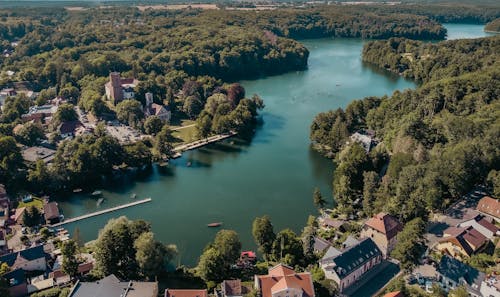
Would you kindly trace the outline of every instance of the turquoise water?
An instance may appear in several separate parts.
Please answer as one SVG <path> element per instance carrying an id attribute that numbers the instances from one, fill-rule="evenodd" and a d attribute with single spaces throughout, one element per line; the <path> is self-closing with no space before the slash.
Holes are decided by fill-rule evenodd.
<path id="1" fill-rule="evenodd" d="M 269 214 L 276 230 L 290 228 L 299 233 L 309 214 L 317 214 L 312 202 L 312 190 L 317 186 L 331 202 L 331 184 L 333 164 L 310 149 L 308 136 L 310 123 L 317 113 L 345 106 L 354 99 L 373 95 L 380 96 L 398 90 L 416 87 L 414 83 L 389 73 L 363 65 L 361 61 L 361 52 L 364 41 L 356 39 L 322 39 L 302 41 L 310 51 L 308 70 L 243 82 L 248 94 L 258 93 L 265 101 L 266 106 L 262 114 L 263 123 L 257 130 L 250 144 L 234 139 L 186 153 L 167 167 L 157 167 L 135 179 L 118 180 L 103 191 L 104 202 L 99 208 L 106 208 L 129 202 L 131 193 L 137 193 L 138 198 L 152 197 L 152 202 L 66 225 L 70 233 L 77 226 L 85 240 L 93 240 L 109 218 L 125 215 L 132 219 L 143 219 L 151 222 L 157 238 L 165 243 L 175 243 L 181 252 L 179 262 L 188 265 L 194 265 L 206 244 L 212 239 L 217 230 L 207 228 L 206 224 L 212 222 L 224 222 L 223 227 L 236 230 L 240 236 L 244 249 L 255 249 L 251 233 L 252 220 L 257 216 Z M 59 203 L 67 218 L 98 210 L 95 198 L 83 195 L 74 195 Z M 456 31 L 482 33 L 482 26 L 466 25 L 450 27 L 450 36 L 458 36 Z M 188 167 L 186 162 L 191 162 L 192 166 Z"/>

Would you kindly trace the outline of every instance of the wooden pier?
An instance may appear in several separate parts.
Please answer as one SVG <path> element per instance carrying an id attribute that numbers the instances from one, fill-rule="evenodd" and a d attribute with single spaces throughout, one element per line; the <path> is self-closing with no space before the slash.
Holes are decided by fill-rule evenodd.
<path id="1" fill-rule="evenodd" d="M 130 207 L 149 202 L 153 201 L 152 200 L 151 198 L 145 198 L 147 199 L 140 200 L 125 204 L 110 208 L 83 215 L 65 220 L 62 222 L 51 225 L 49 226 L 52 227 L 58 227 L 67 224 L 86 219 L 92 217 L 101 215 L 107 213 Z"/>
<path id="2" fill-rule="evenodd" d="M 177 146 L 173 150 L 175 153 L 172 158 L 177 158 L 181 157 L 182 153 L 182 152 L 191 150 L 199 148 L 212 143 L 217 142 L 234 136 L 238 133 L 235 132 L 231 132 L 227 134 L 222 134 L 213 136 L 203 139 L 199 140 L 189 143 Z"/>

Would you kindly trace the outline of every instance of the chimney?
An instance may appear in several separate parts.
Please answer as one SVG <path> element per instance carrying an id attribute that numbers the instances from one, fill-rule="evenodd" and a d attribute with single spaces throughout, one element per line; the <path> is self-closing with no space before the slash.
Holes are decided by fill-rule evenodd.
<path id="1" fill-rule="evenodd" d="M 120 73 L 118 72 L 111 72 L 110 74 L 111 92 L 111 96 L 115 105 L 123 100 L 123 91 L 121 86 L 121 82 Z"/>

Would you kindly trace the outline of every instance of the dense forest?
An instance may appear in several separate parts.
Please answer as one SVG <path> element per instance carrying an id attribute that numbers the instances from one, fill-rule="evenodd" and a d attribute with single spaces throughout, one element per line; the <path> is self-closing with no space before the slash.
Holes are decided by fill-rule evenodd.
<path id="1" fill-rule="evenodd" d="M 315 119 L 311 127 L 311 141 L 324 152 L 335 155 L 338 164 L 333 181 L 335 199 L 343 211 L 351 213 L 361 210 L 367 215 L 383 210 L 398 215 L 404 222 L 417 217 L 426 218 L 431 211 L 442 210 L 478 183 L 485 183 L 489 177 L 496 176 L 500 162 L 500 113 L 500 66 L 497 57 L 500 47 L 500 37 L 482 38 L 483 39 L 447 41 L 435 44 L 396 38 L 367 43 L 363 51 L 363 59 L 421 81 L 422 85 L 415 90 L 397 91 L 390 97 L 376 98 L 372 97 L 352 102 L 347 108 L 320 114 Z M 373 129 L 381 143 L 368 154 L 358 144 L 346 145 L 350 134 L 366 129 Z M 386 160 L 390 160 L 387 167 L 383 166 Z"/>

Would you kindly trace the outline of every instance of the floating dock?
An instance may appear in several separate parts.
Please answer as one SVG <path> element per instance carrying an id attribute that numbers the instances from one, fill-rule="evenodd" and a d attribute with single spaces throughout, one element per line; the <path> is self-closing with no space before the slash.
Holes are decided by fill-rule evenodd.
<path id="1" fill-rule="evenodd" d="M 96 216 L 97 216 L 115 211 L 126 208 L 130 207 L 149 202 L 153 201 L 152 200 L 151 198 L 145 198 L 147 199 L 140 200 L 125 204 L 110 208 L 83 215 L 65 220 L 62 222 L 51 225 L 49 226 L 52 227 L 58 227 L 67 224 L 82 220 Z"/>

